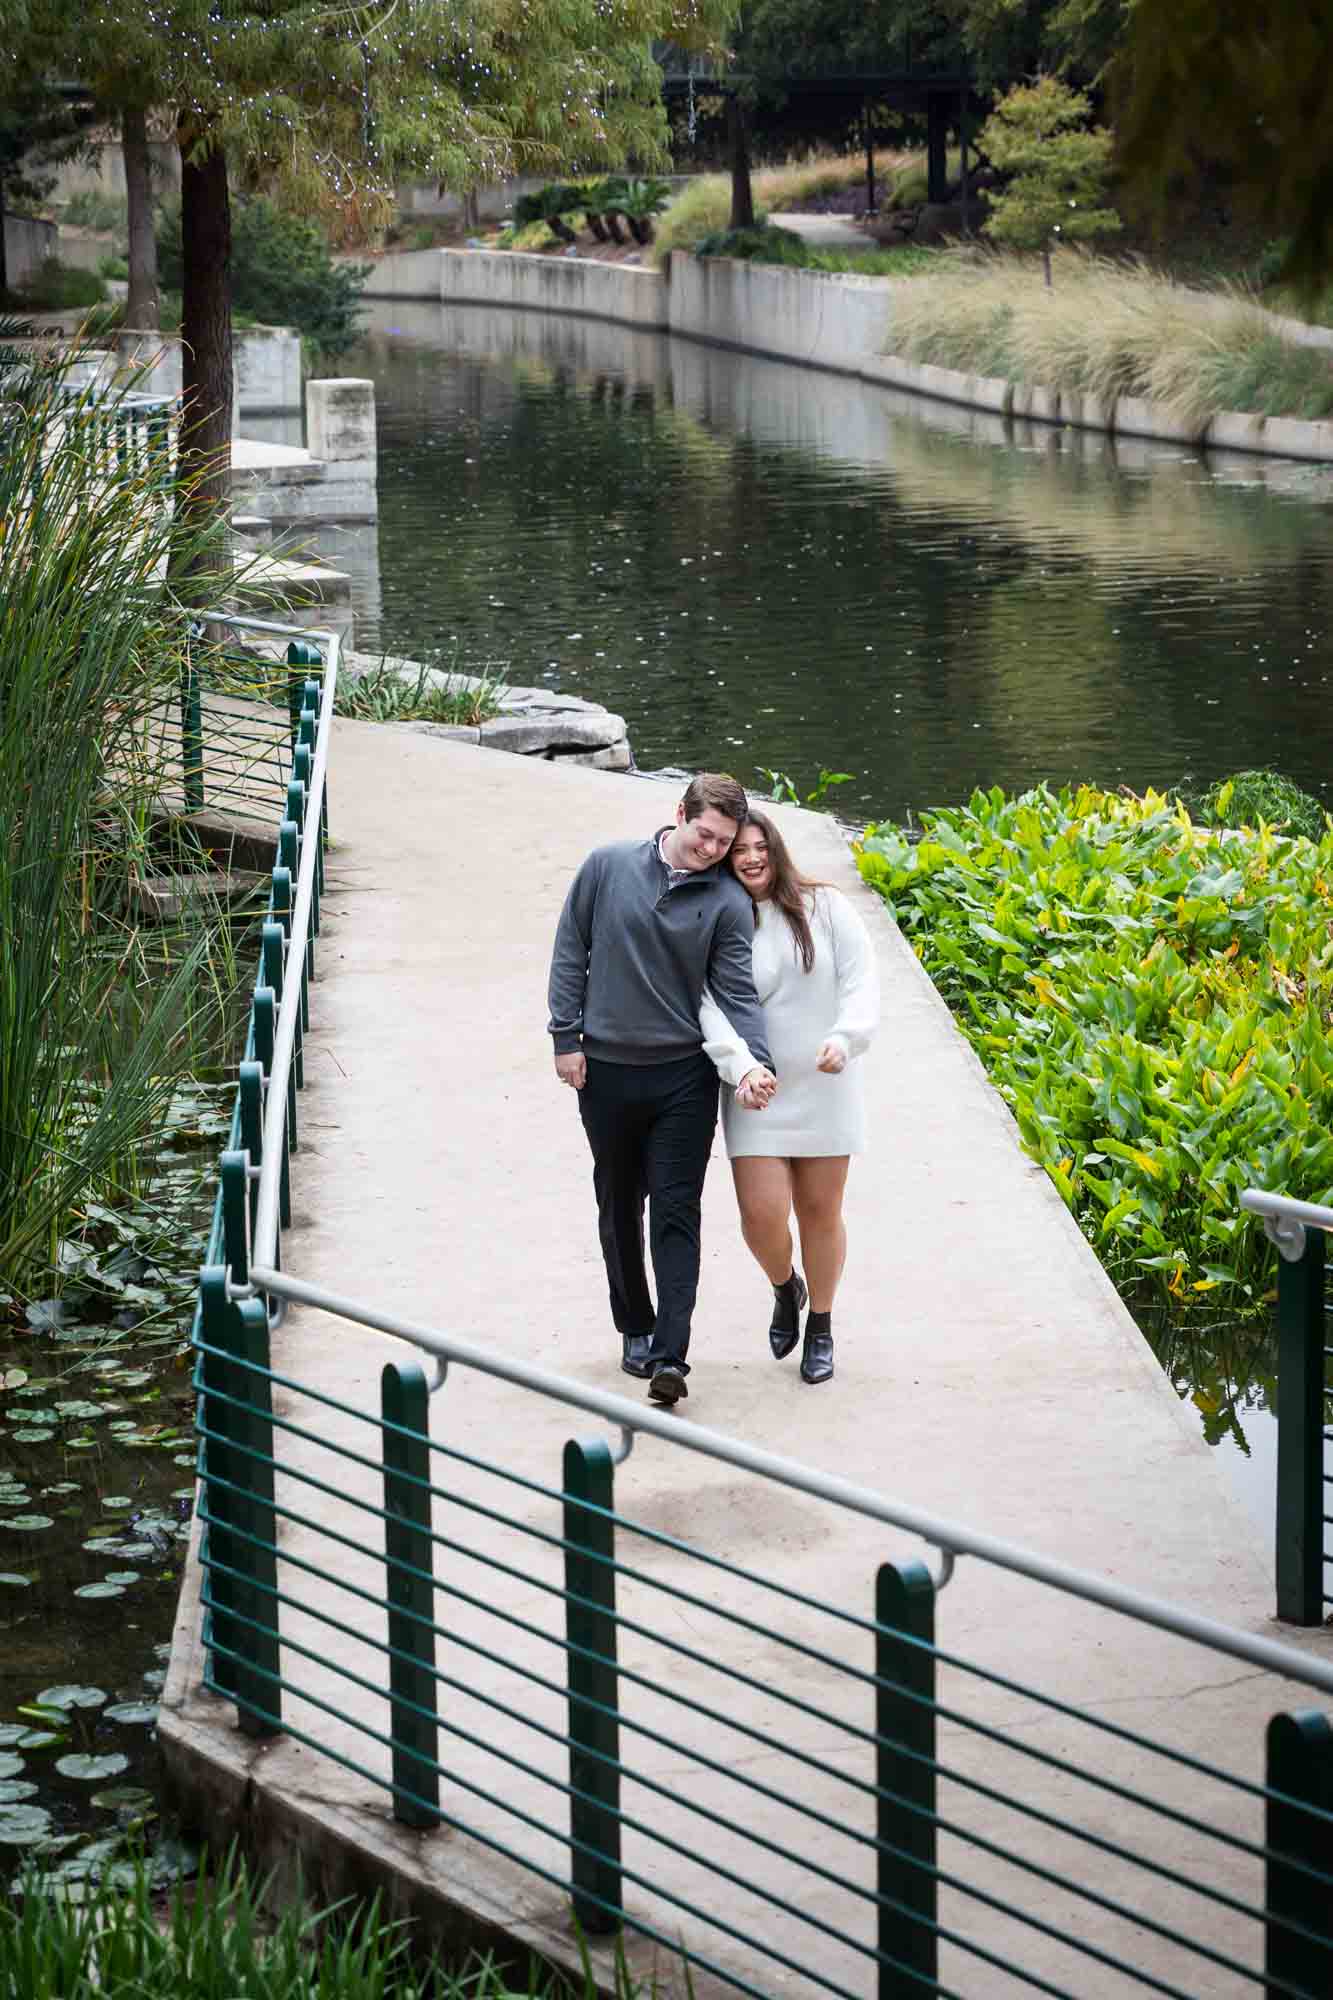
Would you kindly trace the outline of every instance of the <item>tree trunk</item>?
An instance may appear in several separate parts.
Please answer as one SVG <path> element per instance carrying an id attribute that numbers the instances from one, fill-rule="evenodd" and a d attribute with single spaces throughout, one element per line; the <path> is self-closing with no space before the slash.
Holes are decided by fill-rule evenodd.
<path id="1" fill-rule="evenodd" d="M 122 144 L 128 208 L 128 245 L 129 285 L 125 321 L 128 328 L 156 330 L 161 326 L 156 246 L 152 213 L 151 168 L 145 108 L 137 105 L 122 112 Z"/>
<path id="2" fill-rule="evenodd" d="M 231 226 L 226 157 L 220 139 L 205 126 L 180 121 L 176 134 L 181 157 L 182 311 L 182 400 L 176 516 L 179 532 L 172 570 L 179 588 L 188 580 L 192 600 L 201 603 L 214 593 L 215 579 L 228 562 L 227 516 L 230 493 L 230 453 L 233 383 L 230 289 Z"/>
<path id="3" fill-rule="evenodd" d="M 1052 270 L 1050 242 L 1048 237 L 1043 243 L 1042 250 L 1045 285 L 1048 289 L 1052 287 Z"/>
<path id="4" fill-rule="evenodd" d="M 734 90 L 727 94 L 727 120 L 730 151 L 732 191 L 729 227 L 733 230 L 754 227 L 755 219 L 751 181 L 746 110 L 738 92 Z"/>

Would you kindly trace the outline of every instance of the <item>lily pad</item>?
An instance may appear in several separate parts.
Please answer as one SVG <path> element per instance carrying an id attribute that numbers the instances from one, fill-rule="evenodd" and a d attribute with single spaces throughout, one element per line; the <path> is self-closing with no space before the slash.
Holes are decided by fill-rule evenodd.
<path id="1" fill-rule="evenodd" d="M 102 1706 L 108 1699 L 106 1692 L 94 1686 L 82 1684 L 61 1684 L 41 1691 L 36 1699 L 40 1706 L 60 1709 L 81 1708 L 94 1708 Z"/>
<path id="2" fill-rule="evenodd" d="M 30 1408 L 25 1406 L 21 1413 L 22 1418 L 25 1423 L 34 1425 L 54 1423 L 56 1418 L 55 1409 L 42 1407 Z"/>
<path id="3" fill-rule="evenodd" d="M 30 1304 L 27 1308 L 25 1316 L 29 1327 L 36 1331 L 46 1331 L 64 1324 L 66 1308 L 64 1300 L 54 1298 Z"/>
<path id="4" fill-rule="evenodd" d="M 18 1739 L 18 1748 L 30 1751 L 49 1748 L 66 1740 L 65 1733 L 47 1730 L 30 1730 Z"/>
<path id="5" fill-rule="evenodd" d="M 32 1579 L 19 1573 L 0 1572 L 0 1586 L 5 1586 L 13 1588 L 23 1588 L 30 1587 Z"/>
<path id="6" fill-rule="evenodd" d="M 124 1509 L 132 1507 L 133 1501 L 130 1496 L 120 1495 L 104 1496 L 100 1504 L 104 1511 Z"/>
<path id="7" fill-rule="evenodd" d="M 25 1767 L 25 1759 L 15 1751 L 0 1751 L 0 1780 L 17 1778 Z"/>
<path id="8" fill-rule="evenodd" d="M 0 1781 L 0 1805 L 13 1804 L 25 1801 L 33 1797 L 39 1789 L 36 1783 L 28 1780 L 10 1779 Z"/>
<path id="9" fill-rule="evenodd" d="M 23 1369 L 14 1367 L 0 1371 L 0 1389 L 11 1391 L 23 1388 L 27 1383 L 29 1379 L 27 1371 Z"/>
<path id="10" fill-rule="evenodd" d="M 84 1754 L 72 1754 L 58 1759 L 55 1768 L 61 1775 L 73 1780 L 91 1782 L 118 1775 L 128 1768 L 128 1758 L 124 1753 L 114 1752 L 99 1756 Z"/>
<path id="11" fill-rule="evenodd" d="M 85 1420 L 101 1418 L 105 1412 L 105 1406 L 80 1399 L 57 1402 L 55 1406 L 56 1413 L 66 1420 L 80 1419 Z"/>
<path id="12" fill-rule="evenodd" d="M 116 1598 L 124 1594 L 124 1586 L 107 1582 L 96 1582 L 76 1588 L 72 1594 L 77 1598 L 88 1600 L 99 1600 Z"/>
<path id="13" fill-rule="evenodd" d="M 44 1495 L 61 1495 L 80 1491 L 79 1482 L 63 1481 L 40 1489 Z"/>
<path id="14" fill-rule="evenodd" d="M 136 1571 L 116 1571 L 106 1573 L 104 1581 L 114 1585 L 125 1586 L 142 1581 L 141 1573 Z"/>
<path id="15" fill-rule="evenodd" d="M 0 1519 L 0 1526 L 22 1532 L 36 1532 L 54 1525 L 52 1516 L 36 1513 L 31 1513 L 22 1515 L 12 1516 L 7 1519 Z"/>
<path id="16" fill-rule="evenodd" d="M 142 1676 L 145 1686 L 156 1689 L 161 1689 L 164 1685 L 167 1677 L 164 1671 L 153 1670 L 146 1673 Z"/>
<path id="17" fill-rule="evenodd" d="M 130 1785 L 123 1785 L 102 1790 L 91 1797 L 91 1804 L 99 1809 L 120 1810 L 152 1806 L 154 1802 L 154 1794 L 146 1788 Z"/>
<path id="18" fill-rule="evenodd" d="M 18 1744 L 27 1732 L 26 1724 L 6 1724 L 0 1726 L 0 1746 L 9 1746 Z"/>
<path id="19" fill-rule="evenodd" d="M 51 1812 L 46 1808 L 25 1803 L 0 1807 L 0 1845 L 20 1847 L 30 1846 L 45 1836 L 51 1825 Z"/>
<path id="20" fill-rule="evenodd" d="M 9 1435 L 15 1443 L 26 1444 L 35 1444 L 49 1441 L 55 1434 L 52 1429 L 44 1427 L 37 1428 L 22 1428 L 11 1431 Z"/>
<path id="21" fill-rule="evenodd" d="M 103 1712 L 103 1718 L 127 1725 L 134 1724 L 150 1724 L 156 1721 L 158 1711 L 156 1705 L 151 1704 L 127 1702 L 108 1706 Z"/>
<path id="22" fill-rule="evenodd" d="M 158 1550 L 152 1542 L 137 1540 L 122 1543 L 117 1552 L 127 1560 L 147 1560 L 158 1554 Z"/>

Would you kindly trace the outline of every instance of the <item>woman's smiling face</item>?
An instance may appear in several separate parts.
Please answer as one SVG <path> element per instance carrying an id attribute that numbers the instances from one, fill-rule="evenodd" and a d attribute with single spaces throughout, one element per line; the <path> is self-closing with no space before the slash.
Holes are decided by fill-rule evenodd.
<path id="1" fill-rule="evenodd" d="M 765 836 L 760 828 L 748 822 L 738 832 L 731 848 L 729 859 L 733 871 L 755 901 L 765 900 L 773 887 L 774 873 Z"/>

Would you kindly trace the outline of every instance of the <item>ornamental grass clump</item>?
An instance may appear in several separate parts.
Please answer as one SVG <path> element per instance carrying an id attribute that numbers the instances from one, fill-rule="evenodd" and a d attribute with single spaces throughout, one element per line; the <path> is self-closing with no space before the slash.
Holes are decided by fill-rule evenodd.
<path id="1" fill-rule="evenodd" d="M 1233 1312 L 1255 1311 L 1270 1282 L 1268 1245 L 1237 1199 L 1250 1184 L 1319 1203 L 1333 1197 L 1333 927 L 1330 923 L 1333 835 L 1326 822 L 1320 840 L 1285 834 L 1262 822 L 1252 828 L 1204 828 L 1168 797 L 1040 787 L 1019 797 L 978 790 L 965 807 L 928 813 L 919 845 L 891 826 L 870 826 L 857 848 L 862 877 L 881 894 L 1013 1112 L 1026 1150 L 1041 1163 L 1122 1288 L 1175 1309 L 1213 1293 Z"/>
<path id="2" fill-rule="evenodd" d="M 1052 254 L 1053 286 L 1046 288 L 1032 259 L 974 249 L 936 254 L 929 286 L 915 286 L 894 296 L 887 348 L 905 358 L 1045 387 L 1109 403 L 1124 395 L 1155 399 L 1178 421 L 1202 429 L 1212 417 L 1226 411 L 1319 418 L 1333 411 L 1333 367 L 1326 352 L 1289 341 L 1249 293 L 1236 288 L 1201 293 L 1177 284 L 1141 263 L 1116 261 L 1068 249 Z"/>

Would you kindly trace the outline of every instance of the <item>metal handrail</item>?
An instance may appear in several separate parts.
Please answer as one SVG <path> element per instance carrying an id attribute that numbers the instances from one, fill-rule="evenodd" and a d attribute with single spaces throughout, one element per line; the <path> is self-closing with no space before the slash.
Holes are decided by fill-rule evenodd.
<path id="1" fill-rule="evenodd" d="M 1333 1665 L 1273 1641 L 1251 1635 L 998 1538 L 993 1537 L 689 1421 L 660 1415 L 626 1398 L 586 1387 L 578 1382 L 300 1280 L 256 1260 L 251 1266 L 251 1281 L 261 1289 L 290 1302 L 304 1304 L 405 1341 L 438 1358 L 514 1384 L 597 1415 L 629 1434 L 644 1433 L 909 1532 L 947 1554 L 971 1556 L 1259 1667 L 1333 1694 Z"/>
<path id="2" fill-rule="evenodd" d="M 1251 1187 L 1241 1193 L 1240 1202 L 1242 1208 L 1263 1218 L 1265 1232 L 1285 1259 L 1295 1262 L 1302 1255 L 1307 1227 L 1333 1232 L 1333 1208 L 1273 1194 Z"/>
<path id="3" fill-rule="evenodd" d="M 272 1068 L 265 1084 L 263 1139 L 253 1240 L 253 1264 L 276 1265 L 279 1222 L 281 1165 L 287 1153 L 286 1120 L 288 1086 L 301 1007 L 301 981 L 286 979 L 276 1022 Z M 307 833 L 301 847 L 287 952 L 288 963 L 301 964 L 309 939 L 319 855 L 321 817 L 341 646 L 340 634 L 329 629 L 302 629 L 301 637 L 326 649 L 319 716 L 305 815 Z M 292 626 L 250 617 L 228 615 L 213 622 L 251 631 L 292 638 Z M 236 1298 L 254 1296 L 254 1281 L 230 1288 Z"/>

